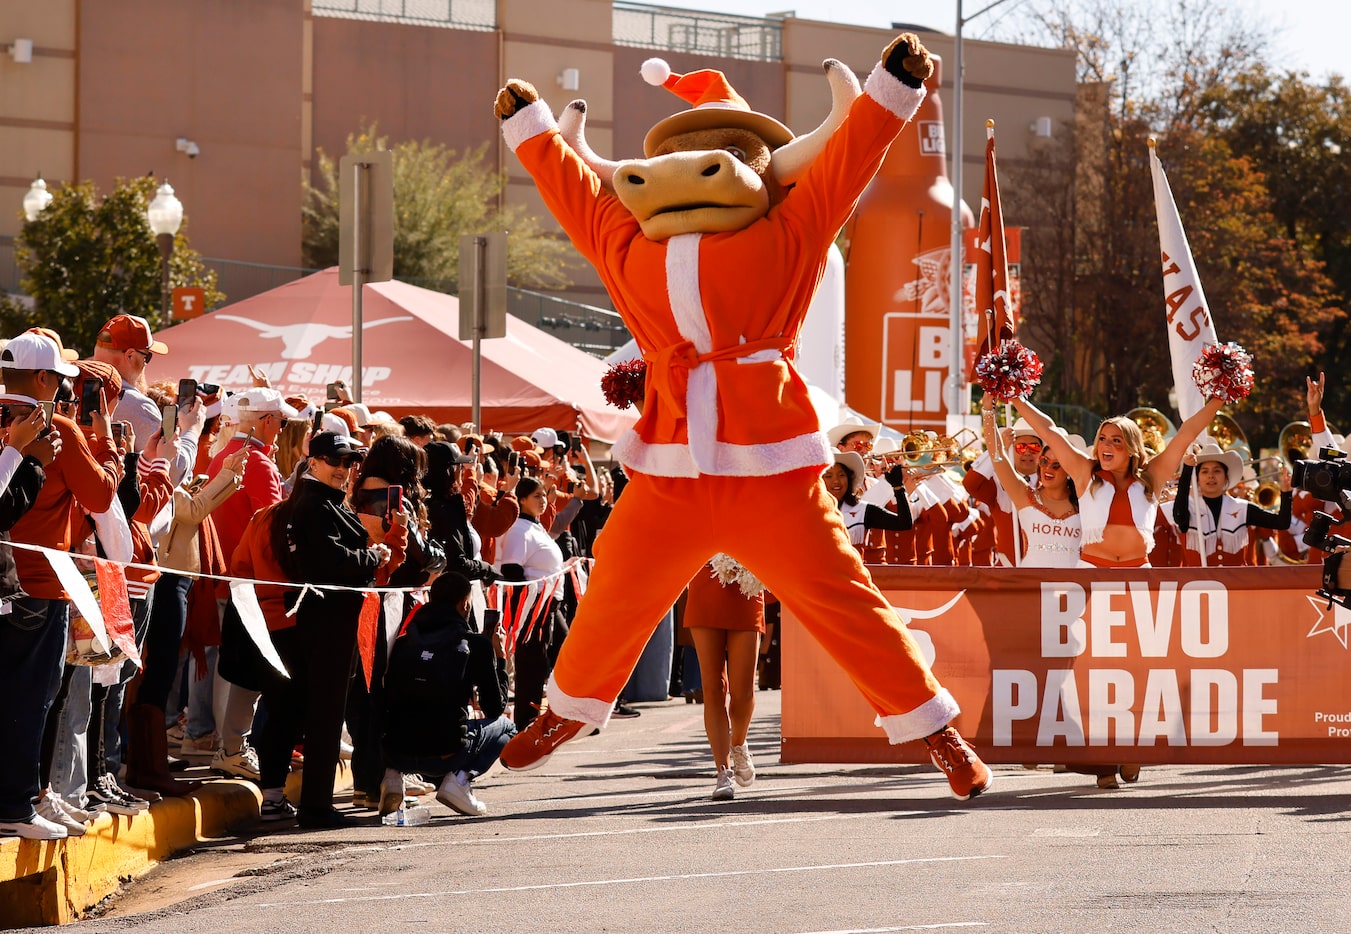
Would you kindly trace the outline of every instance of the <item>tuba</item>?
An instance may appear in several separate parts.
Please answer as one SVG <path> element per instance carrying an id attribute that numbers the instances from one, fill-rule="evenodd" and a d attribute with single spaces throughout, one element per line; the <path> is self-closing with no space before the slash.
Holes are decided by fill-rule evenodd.
<path id="1" fill-rule="evenodd" d="M 1168 417 L 1160 411 L 1151 407 L 1141 406 L 1129 411 L 1126 416 L 1137 424 L 1141 430 L 1145 447 L 1151 457 L 1157 456 L 1176 432 L 1176 428 Z"/>
<path id="2" fill-rule="evenodd" d="M 1307 459 L 1313 454 L 1312 426 L 1306 421 L 1295 421 L 1286 425 L 1279 434 L 1278 446 L 1281 457 L 1292 472 L 1296 461 Z M 1327 431 L 1332 432 L 1330 425 Z"/>
<path id="3" fill-rule="evenodd" d="M 1252 458 L 1252 452 L 1245 434 L 1233 418 L 1221 412 L 1216 414 L 1214 418 L 1207 427 L 1206 432 L 1223 451 L 1236 450 L 1245 462 L 1250 462 Z"/>

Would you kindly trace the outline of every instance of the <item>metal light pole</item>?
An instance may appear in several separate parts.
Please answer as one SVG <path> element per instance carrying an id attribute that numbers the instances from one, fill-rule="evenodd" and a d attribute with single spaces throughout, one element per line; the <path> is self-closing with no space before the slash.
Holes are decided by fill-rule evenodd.
<path id="1" fill-rule="evenodd" d="M 183 220 L 183 204 L 174 196 L 174 191 L 166 179 L 147 208 L 147 219 L 152 230 L 162 259 L 161 274 L 161 327 L 167 327 L 171 324 L 170 315 L 171 294 L 170 283 L 170 260 L 173 254 L 175 237 Z"/>
<path id="2" fill-rule="evenodd" d="M 963 0 L 956 0 L 956 18 L 954 34 L 953 121 L 952 167 L 950 176 L 953 188 L 950 301 L 951 383 L 950 414 L 965 415 L 966 401 L 962 323 L 962 267 L 963 231 L 961 215 L 963 175 L 963 86 L 964 80 L 963 27 L 967 23 L 1010 0 L 995 0 L 969 16 L 963 15 Z"/>

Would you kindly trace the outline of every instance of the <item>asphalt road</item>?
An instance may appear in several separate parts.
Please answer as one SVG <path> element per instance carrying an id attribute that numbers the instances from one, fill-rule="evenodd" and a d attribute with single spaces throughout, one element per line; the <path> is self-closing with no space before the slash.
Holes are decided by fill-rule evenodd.
<path id="1" fill-rule="evenodd" d="M 605 733 L 568 744 L 539 771 L 516 774 L 495 770 L 475 784 L 491 811 L 479 820 L 460 817 L 432 801 L 432 824 L 404 829 L 384 828 L 373 815 L 359 830 L 321 832 L 275 831 L 211 842 L 127 886 L 102 918 L 79 923 L 76 929 L 146 932 L 363 932 L 396 931 L 533 932 L 871 932 L 924 930 L 1050 932 L 1351 932 L 1351 771 L 1346 768 L 1148 767 L 1138 785 L 1100 792 L 1089 777 L 1000 765 L 992 792 L 968 805 L 952 800 L 937 770 L 915 766 L 778 765 L 778 692 L 761 692 L 752 739 L 760 778 L 731 802 L 711 802 L 713 776 L 702 734 L 701 708 L 678 702 L 644 705 L 639 719 L 614 722 Z"/>

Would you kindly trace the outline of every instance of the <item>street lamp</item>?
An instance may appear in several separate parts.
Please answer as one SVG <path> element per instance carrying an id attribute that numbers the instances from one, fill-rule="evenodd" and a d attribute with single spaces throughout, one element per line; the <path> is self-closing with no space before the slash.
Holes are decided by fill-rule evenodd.
<path id="1" fill-rule="evenodd" d="M 1010 0 L 994 0 L 968 16 L 963 15 L 963 0 L 956 0 L 956 20 L 954 36 L 953 121 L 952 167 L 950 177 L 953 188 L 950 301 L 951 381 L 951 414 L 966 414 L 967 403 L 962 330 L 962 265 L 963 233 L 961 212 L 963 179 L 963 92 L 964 72 L 963 49 L 963 25 Z"/>
<path id="2" fill-rule="evenodd" d="M 29 189 L 23 198 L 22 204 L 27 222 L 35 222 L 41 213 L 50 203 L 54 198 L 47 188 L 46 182 L 39 175 L 31 184 Z"/>
<path id="3" fill-rule="evenodd" d="M 147 208 L 147 219 L 154 234 L 162 260 L 162 278 L 161 315 L 162 325 L 167 327 L 170 323 L 171 292 L 170 287 L 170 261 L 174 248 L 174 240 L 183 220 L 183 204 L 174 196 L 174 191 L 167 180 L 157 190 L 156 195 Z"/>

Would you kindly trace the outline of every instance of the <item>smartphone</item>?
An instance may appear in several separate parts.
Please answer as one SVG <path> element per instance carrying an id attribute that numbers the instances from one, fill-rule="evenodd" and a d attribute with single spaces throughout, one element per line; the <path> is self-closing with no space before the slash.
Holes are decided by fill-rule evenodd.
<path id="1" fill-rule="evenodd" d="M 515 472 L 517 469 L 519 461 L 519 453 L 515 451 L 512 451 L 508 454 L 507 461 L 508 472 Z"/>
<path id="2" fill-rule="evenodd" d="M 221 388 L 218 384 L 204 383 L 200 383 L 197 387 L 197 391 L 206 396 L 210 396 L 219 394 Z"/>
<path id="3" fill-rule="evenodd" d="M 402 509 L 403 495 L 403 487 L 400 485 L 390 485 L 387 489 L 387 517 L 392 521 L 394 515 Z"/>
<path id="4" fill-rule="evenodd" d="M 570 448 L 573 453 L 580 454 L 582 453 L 582 438 L 578 435 L 573 435 L 571 439 L 571 444 Z"/>
<path id="5" fill-rule="evenodd" d="M 331 382 L 327 384 L 327 394 L 326 398 L 332 400 L 339 400 L 340 398 L 338 384 L 335 382 Z"/>
<path id="6" fill-rule="evenodd" d="M 13 420 L 13 413 L 9 405 L 0 405 L 0 428 L 8 428 Z"/>
<path id="7" fill-rule="evenodd" d="M 177 419 L 177 405 L 167 405 L 162 407 L 161 412 L 162 417 L 161 428 L 162 439 L 166 441 L 172 439 L 176 429 Z"/>
<path id="8" fill-rule="evenodd" d="M 43 409 L 45 424 L 49 429 L 53 424 L 53 420 L 55 412 L 55 407 L 56 403 L 53 401 L 39 401 L 39 406 Z"/>
<path id="9" fill-rule="evenodd" d="M 114 422 L 111 427 L 113 440 L 116 446 L 120 446 L 124 436 L 124 422 Z"/>
<path id="10" fill-rule="evenodd" d="M 317 434 L 323 430 L 323 420 L 324 410 L 316 410 L 313 419 L 312 433 Z"/>
<path id="11" fill-rule="evenodd" d="M 185 407 L 189 405 L 196 396 L 198 387 L 197 381 L 190 378 L 185 378 L 179 380 L 177 392 L 177 405 L 180 407 Z"/>
<path id="12" fill-rule="evenodd" d="M 80 401 L 79 423 L 87 426 L 92 424 L 92 417 L 95 412 L 101 411 L 102 403 L 102 379 L 94 377 L 86 377 L 82 383 Z"/>

